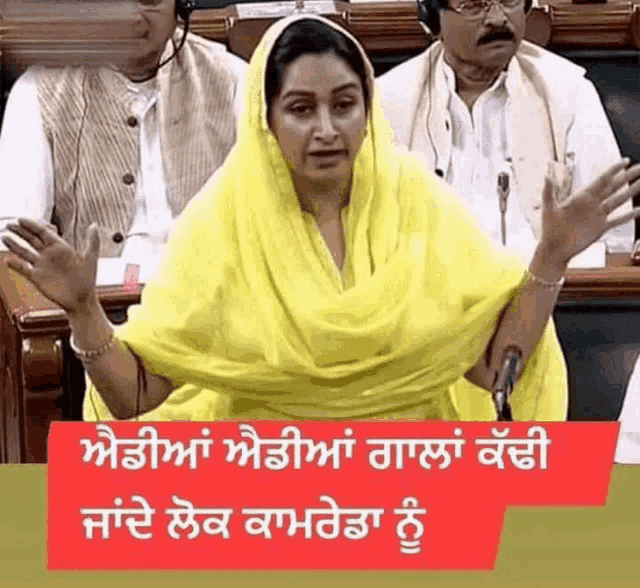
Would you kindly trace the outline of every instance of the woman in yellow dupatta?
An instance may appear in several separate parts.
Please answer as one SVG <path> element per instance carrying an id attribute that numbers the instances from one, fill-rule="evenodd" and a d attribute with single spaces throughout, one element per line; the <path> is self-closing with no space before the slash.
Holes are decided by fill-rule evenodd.
<path id="1" fill-rule="evenodd" d="M 84 253 L 75 252 L 40 224 L 22 220 L 10 229 L 31 243 L 33 254 L 9 238 L 4 241 L 19 258 L 11 266 L 34 282 L 41 291 L 68 311 L 73 345 L 91 377 L 84 405 L 84 419 L 197 420 L 232 418 L 340 419 L 344 418 L 495 419 L 489 394 L 506 348 L 515 345 L 522 353 L 523 367 L 511 399 L 516 420 L 564 420 L 567 406 L 566 368 L 550 317 L 568 260 L 613 225 L 629 219 L 608 220 L 608 213 L 640 191 L 638 184 L 623 188 L 640 175 L 640 167 L 621 162 L 568 202 L 558 204 L 549 181 L 545 193 L 545 234 L 528 272 L 520 262 L 494 250 L 453 192 L 413 157 L 396 150 L 375 93 L 372 67 L 358 42 L 338 25 L 317 16 L 299 15 L 275 23 L 264 36 L 251 59 L 237 143 L 226 162 L 183 213 L 171 234 L 161 268 L 144 290 L 140 306 L 131 308 L 129 321 L 114 333 L 94 293 L 98 234 L 93 230 Z"/>

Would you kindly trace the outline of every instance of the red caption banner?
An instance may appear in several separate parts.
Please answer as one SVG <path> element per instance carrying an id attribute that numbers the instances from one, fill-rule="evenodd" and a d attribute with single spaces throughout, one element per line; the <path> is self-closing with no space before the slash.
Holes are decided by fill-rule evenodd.
<path id="1" fill-rule="evenodd" d="M 506 506 L 604 506 L 607 495 L 619 425 L 615 422 L 532 423 L 479 423 L 376 421 L 336 422 L 231 421 L 202 423 L 52 423 L 49 439 L 48 490 L 48 570 L 203 569 L 217 570 L 246 569 L 350 569 L 354 570 L 447 569 L 490 570 L 494 567 Z"/>

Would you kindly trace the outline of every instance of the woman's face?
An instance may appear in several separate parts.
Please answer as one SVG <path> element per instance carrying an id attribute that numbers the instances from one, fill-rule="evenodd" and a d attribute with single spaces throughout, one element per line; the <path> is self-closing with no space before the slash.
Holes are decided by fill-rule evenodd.
<path id="1" fill-rule="evenodd" d="M 346 61 L 332 53 L 302 55 L 286 67 L 280 92 L 274 98 L 271 105 L 270 125 L 291 168 L 294 176 L 312 181 L 345 181 L 350 177 L 353 160 L 364 136 L 366 121 L 366 111 L 362 84 L 359 77 Z"/>

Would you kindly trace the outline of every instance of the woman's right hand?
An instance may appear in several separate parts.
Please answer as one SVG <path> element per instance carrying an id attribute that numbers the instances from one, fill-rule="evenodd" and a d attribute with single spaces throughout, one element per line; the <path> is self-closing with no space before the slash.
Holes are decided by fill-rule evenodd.
<path id="1" fill-rule="evenodd" d="M 95 291 L 100 242 L 97 227 L 94 223 L 88 230 L 86 247 L 83 252 L 76 251 L 60 237 L 51 230 L 40 223 L 25 219 L 19 219 L 18 224 L 9 224 L 6 228 L 8 232 L 19 236 L 33 248 L 34 252 L 22 246 L 9 235 L 3 237 L 2 241 L 17 258 L 8 260 L 7 265 L 32 282 L 42 294 L 71 314 L 79 312 Z"/>

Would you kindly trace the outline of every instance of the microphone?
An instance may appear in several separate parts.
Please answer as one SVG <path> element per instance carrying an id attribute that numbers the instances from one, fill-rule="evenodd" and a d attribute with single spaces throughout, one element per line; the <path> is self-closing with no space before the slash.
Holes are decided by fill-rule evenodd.
<path id="1" fill-rule="evenodd" d="M 492 398 L 496 412 L 498 421 L 513 421 L 512 413 L 510 403 L 510 395 L 515 385 L 515 379 L 520 367 L 522 358 L 522 352 L 518 347 L 512 346 L 504 350 L 501 370 L 497 376 L 492 392 Z"/>
<path id="2" fill-rule="evenodd" d="M 497 185 L 497 190 L 499 201 L 499 208 L 501 215 L 501 233 L 503 246 L 506 246 L 506 222 L 507 200 L 509 195 L 510 189 L 509 174 L 505 172 L 501 172 L 498 174 Z"/>

